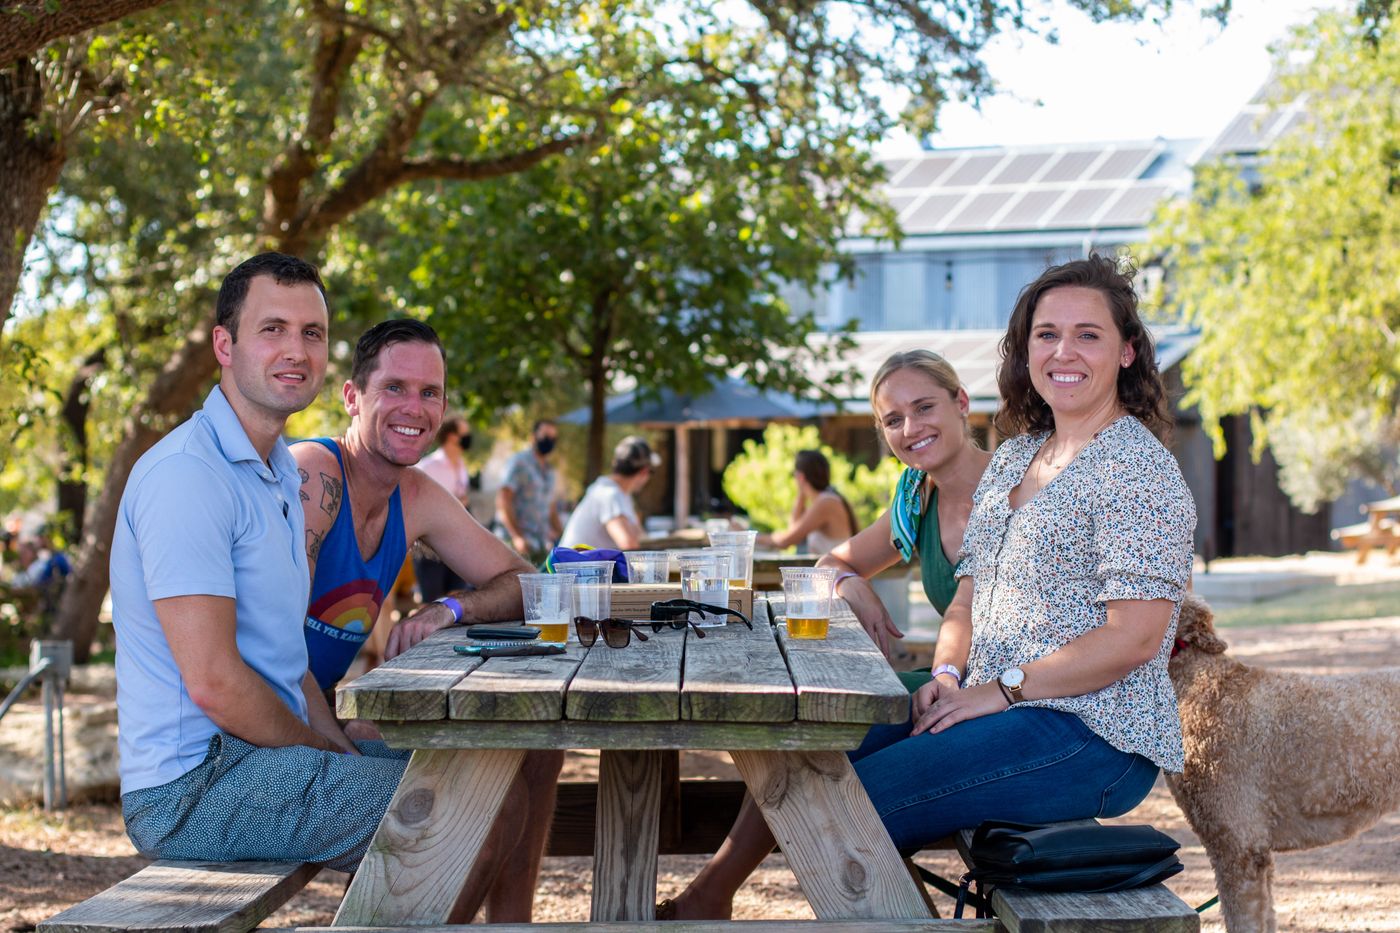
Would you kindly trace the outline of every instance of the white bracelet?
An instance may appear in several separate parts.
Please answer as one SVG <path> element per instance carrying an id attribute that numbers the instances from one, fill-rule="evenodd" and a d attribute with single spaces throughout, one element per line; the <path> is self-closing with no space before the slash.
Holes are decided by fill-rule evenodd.
<path id="1" fill-rule="evenodd" d="M 853 571 L 847 571 L 838 575 L 833 582 L 832 587 L 832 593 L 835 595 L 839 595 L 837 592 L 839 586 L 844 579 L 861 576 L 859 574 Z"/>

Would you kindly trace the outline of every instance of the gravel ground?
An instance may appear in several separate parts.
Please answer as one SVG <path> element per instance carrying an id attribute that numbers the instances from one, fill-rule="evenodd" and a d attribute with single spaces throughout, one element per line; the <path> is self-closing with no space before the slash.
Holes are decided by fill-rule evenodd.
<path id="1" fill-rule="evenodd" d="M 32 930 L 39 921 L 133 873 L 144 864 L 124 835 L 117 806 L 88 804 L 52 816 L 31 808 L 0 810 L 0 932 Z M 1353 840 L 1316 850 L 1277 856 L 1275 892 L 1280 931 L 1400 931 L 1400 815 L 1398 811 Z M 1400 664 L 1400 617 L 1365 621 L 1232 629 L 1224 633 L 1235 654 L 1250 663 L 1330 673 Z M 1182 841 L 1185 871 L 1168 885 L 1190 904 L 1202 904 L 1214 891 L 1213 877 L 1202 849 L 1161 781 L 1152 794 L 1125 822 L 1150 822 Z M 769 858 L 738 895 L 735 919 L 807 918 L 813 916 L 781 855 Z M 575 921 L 587 918 L 590 858 L 546 858 L 537 901 L 537 921 Z M 345 876 L 327 871 L 263 925 L 285 926 L 329 923 L 345 886 Z M 665 856 L 661 858 L 658 897 L 678 892 L 704 861 L 699 856 Z M 725 755 L 694 753 L 682 758 L 687 777 L 733 777 Z M 572 754 L 564 777 L 570 780 L 585 780 L 596 770 L 596 754 Z M 961 865 L 954 854 L 930 853 L 918 860 L 946 876 L 955 876 Z M 1204 931 L 1224 931 L 1217 909 L 1204 912 Z M 935 894 L 942 913 L 951 913 L 951 901 Z"/>

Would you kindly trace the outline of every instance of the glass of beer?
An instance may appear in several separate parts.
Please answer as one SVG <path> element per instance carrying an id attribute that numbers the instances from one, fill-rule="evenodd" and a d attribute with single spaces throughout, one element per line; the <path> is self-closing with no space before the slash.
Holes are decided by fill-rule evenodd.
<path id="1" fill-rule="evenodd" d="M 705 551 L 680 558 L 682 598 L 718 607 L 727 607 L 729 603 L 729 555 L 714 551 Z M 700 613 L 696 624 L 700 627 L 718 627 L 726 624 L 726 616 L 719 613 Z"/>
<path id="2" fill-rule="evenodd" d="M 540 641 L 566 643 L 569 636 L 569 623 L 573 613 L 573 593 L 574 579 L 571 575 L 531 573 L 519 575 L 522 592 L 525 625 L 540 629 Z"/>
<path id="3" fill-rule="evenodd" d="M 831 602 L 836 570 L 831 568 L 797 567 L 780 567 L 783 585 L 788 636 L 794 639 L 825 639 L 828 634 Z"/>
<path id="4" fill-rule="evenodd" d="M 729 585 L 734 588 L 750 587 L 752 582 L 753 556 L 757 532 L 749 530 L 713 532 L 709 534 L 710 544 L 715 547 L 732 549 L 737 552 L 733 562 L 729 581 Z"/>

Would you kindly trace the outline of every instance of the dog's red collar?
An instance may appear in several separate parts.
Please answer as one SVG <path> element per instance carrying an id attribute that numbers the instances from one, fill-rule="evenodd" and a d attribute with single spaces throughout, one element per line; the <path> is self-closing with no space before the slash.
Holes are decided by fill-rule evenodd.
<path id="1" fill-rule="evenodd" d="M 1174 657 L 1182 650 L 1188 647 L 1189 643 L 1180 638 L 1175 638 L 1170 657 Z"/>

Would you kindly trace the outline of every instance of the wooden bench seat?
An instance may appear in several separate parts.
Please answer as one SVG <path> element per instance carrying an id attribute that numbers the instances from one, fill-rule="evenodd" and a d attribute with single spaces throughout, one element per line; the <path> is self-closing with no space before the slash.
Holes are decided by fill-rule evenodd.
<path id="1" fill-rule="evenodd" d="M 275 911 L 319 872 L 320 866 L 293 862 L 214 862 L 159 860 L 123 881 L 37 925 L 39 933 L 106 933 L 110 931 L 148 931 L 152 933 L 246 933 Z"/>
<path id="2" fill-rule="evenodd" d="M 994 920 L 869 920 L 862 919 L 831 921 L 805 920 L 688 921 L 634 921 L 515 924 L 490 924 L 490 933 L 641 933 L 648 931 L 676 933 L 996 933 L 1001 929 Z M 386 927 L 303 927 L 292 929 L 266 929 L 259 933 L 469 933 L 482 928 L 478 926 L 441 925 L 436 926 Z"/>
<path id="3" fill-rule="evenodd" d="M 1089 929 L 1099 933 L 1196 933 L 1200 927 L 1199 914 L 1161 883 L 1125 891 L 1097 894 L 1044 892 L 1012 887 L 995 887 L 990 898 L 992 911 L 1007 933 L 1078 933 Z M 972 830 L 964 830 L 956 835 L 956 847 L 968 868 L 974 866 L 969 854 Z"/>

